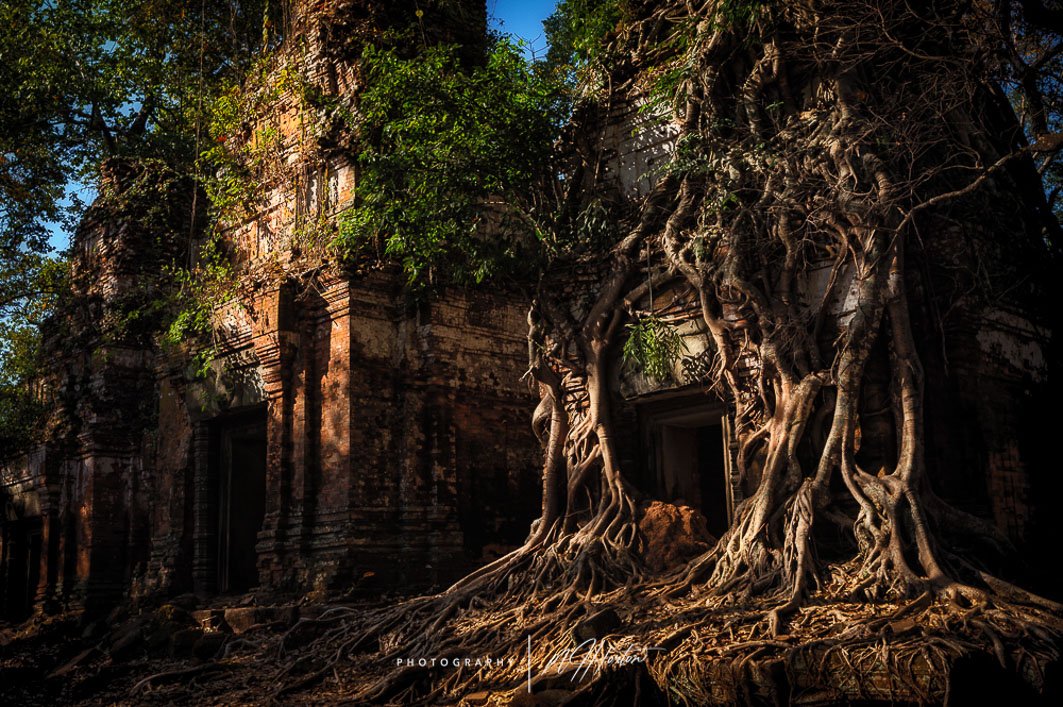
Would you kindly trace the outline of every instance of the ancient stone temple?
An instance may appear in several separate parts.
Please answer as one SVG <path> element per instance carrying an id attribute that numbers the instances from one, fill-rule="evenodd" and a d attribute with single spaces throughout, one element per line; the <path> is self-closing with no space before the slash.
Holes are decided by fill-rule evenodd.
<path id="1" fill-rule="evenodd" d="M 112 161 L 105 166 L 100 196 L 75 236 L 71 293 L 50 345 L 56 356 L 47 388 L 54 407 L 46 444 L 28 456 L 4 463 L 0 478 L 0 603 L 6 616 L 22 618 L 38 607 L 97 606 L 147 592 L 243 593 L 255 587 L 302 592 L 361 587 L 428 586 L 458 577 L 487 554 L 522 541 L 539 508 L 538 448 L 529 423 L 536 395 L 522 378 L 527 366 L 526 301 L 513 292 L 451 289 L 415 299 L 405 288 L 403 275 L 384 266 L 333 271 L 323 266 L 322 245 L 308 242 L 309 224 L 327 224 L 350 196 L 356 174 L 339 128 L 301 102 L 291 86 L 268 98 L 273 172 L 261 177 L 253 213 L 226 226 L 219 239 L 237 274 L 271 272 L 214 312 L 214 354 L 207 370 L 194 371 L 198 343 L 160 349 L 150 322 L 133 321 L 170 277 L 165 265 L 189 256 L 203 239 L 201 218 L 192 224 L 191 188 L 159 166 Z M 381 4 L 293 3 L 292 31 L 265 86 L 283 85 L 279 73 L 295 67 L 305 84 L 340 100 L 356 91 L 359 44 L 410 8 Z M 485 22 L 483 2 L 446 3 L 425 17 L 430 41 L 483 42 Z M 263 124 L 253 124 L 233 140 L 260 140 Z"/>
<path id="2" fill-rule="evenodd" d="M 150 593 L 240 594 L 256 588 L 301 593 L 375 586 L 414 589 L 443 583 L 525 538 L 540 509 L 540 450 L 529 423 L 539 395 L 528 385 L 527 300 L 518 292 L 495 288 L 439 290 L 428 297 L 411 297 L 401 273 L 381 265 L 329 266 L 322 237 L 351 197 L 357 178 L 351 135 L 336 119 L 334 105 L 358 94 L 358 58 L 363 43 L 413 13 L 415 2 L 302 2 L 292 2 L 291 35 L 261 85 L 247 84 L 249 94 L 271 86 L 254 122 L 227 140 L 259 144 L 267 158 L 251 213 L 226 223 L 219 237 L 225 256 L 246 284 L 213 312 L 210 366 L 196 364 L 205 342 L 158 346 L 156 321 L 132 313 L 145 311 L 172 276 L 168 264 L 187 262 L 205 240 L 202 193 L 158 165 L 110 161 L 103 170 L 100 200 L 90 209 L 74 239 L 70 297 L 50 331 L 53 370 L 42 384 L 53 407 L 44 444 L 23 458 L 0 461 L 0 614 L 13 618 L 68 606 L 95 607 Z M 992 309 L 958 308 L 951 318 L 919 322 L 934 407 L 928 410 L 928 457 L 943 470 L 941 495 L 995 522 L 1023 549 L 1059 536 L 1060 523 L 1038 501 L 1060 488 L 1036 447 L 1033 406 L 1045 392 L 1048 328 L 1020 309 L 1004 303 Z M 733 411 L 705 390 L 712 361 L 694 292 L 673 284 L 645 296 L 638 308 L 655 312 L 678 331 L 685 347 L 668 380 L 651 380 L 616 360 L 612 390 L 622 464 L 645 499 L 694 508 L 705 516 L 707 532 L 718 537 L 729 525 L 734 508 L 759 482 L 734 473 Z M 643 111 L 646 87 L 624 84 L 585 141 L 600 150 L 605 180 L 596 187 L 619 201 L 645 196 L 674 148 L 675 132 Z M 425 4 L 424 40 L 474 45 L 485 38 L 485 6 L 473 0 Z M 598 287 L 600 273 L 568 277 L 573 289 Z M 280 79 L 293 66 L 305 84 L 293 87 Z M 334 100 L 307 103 L 305 88 Z M 834 308 L 848 306 L 843 286 Z"/>

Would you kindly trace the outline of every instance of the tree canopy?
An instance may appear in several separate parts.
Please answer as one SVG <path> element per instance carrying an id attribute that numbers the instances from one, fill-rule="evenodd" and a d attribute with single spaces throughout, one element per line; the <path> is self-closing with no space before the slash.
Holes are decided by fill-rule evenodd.
<path id="1" fill-rule="evenodd" d="M 0 88 L 6 97 L 0 112 L 0 234 L 5 256 L 21 251 L 45 252 L 49 223 L 63 217 L 65 187 L 72 182 L 95 183 L 98 162 L 112 156 L 150 156 L 188 167 L 193 159 L 199 113 L 221 76 L 238 73 L 269 38 L 268 2 L 207 2 L 199 4 L 159 0 L 140 3 L 79 0 L 40 3 L 33 0 L 15 0 L 0 7 L 0 67 Z M 76 220 L 79 211 L 76 207 L 69 215 Z"/>
<path id="2" fill-rule="evenodd" d="M 410 59 L 399 56 L 394 49 L 367 48 L 361 59 L 367 88 L 358 96 L 357 116 L 353 121 L 359 133 L 359 180 L 354 203 L 341 215 L 338 246 L 355 251 L 370 246 L 400 262 L 410 281 L 476 281 L 534 271 L 547 204 L 543 197 L 553 176 L 552 143 L 559 130 L 564 108 L 560 87 L 543 67 L 527 65 L 518 47 L 506 40 L 497 40 L 481 65 L 462 66 L 456 46 L 431 46 Z"/>
<path id="3" fill-rule="evenodd" d="M 62 255 L 54 253 L 49 241 L 57 228 L 72 234 L 85 208 L 73 186 L 95 187 L 101 162 L 116 157 L 159 159 L 178 172 L 192 174 L 202 130 L 201 114 L 225 79 L 238 76 L 259 51 L 278 42 L 279 6 L 261 0 L 190 3 L 166 0 L 131 3 L 114 0 L 13 0 L 0 5 L 0 155 L 0 407 L 5 421 L 10 410 L 26 411 L 31 407 L 27 385 L 35 370 L 37 328 L 64 287 Z M 21 430 L 29 423 L 14 424 Z"/>

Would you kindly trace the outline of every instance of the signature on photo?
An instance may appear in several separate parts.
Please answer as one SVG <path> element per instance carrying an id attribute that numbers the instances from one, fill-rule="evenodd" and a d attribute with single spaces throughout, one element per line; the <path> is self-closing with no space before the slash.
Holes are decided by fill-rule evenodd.
<path id="1" fill-rule="evenodd" d="M 664 648 L 633 643 L 618 645 L 605 638 L 590 638 L 572 647 L 556 651 L 550 655 L 544 667 L 539 671 L 539 675 L 569 675 L 572 682 L 582 682 L 589 674 L 612 667 L 618 667 L 647 662 L 650 654 L 656 652 L 665 652 Z M 532 659 L 532 641 L 529 635 L 526 650 L 528 692 L 532 691 L 533 672 Z"/>

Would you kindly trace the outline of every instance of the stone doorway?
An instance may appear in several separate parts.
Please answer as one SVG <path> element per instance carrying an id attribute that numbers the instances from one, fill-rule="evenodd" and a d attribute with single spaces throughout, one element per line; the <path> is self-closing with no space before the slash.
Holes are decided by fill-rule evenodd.
<path id="1" fill-rule="evenodd" d="M 18 623 L 30 617 L 40 577 L 42 543 L 41 522 L 39 517 L 21 518 L 8 509 L 6 521 L 0 528 L 3 536 L 0 540 L 0 617 Z"/>
<path id="2" fill-rule="evenodd" d="M 242 593 L 259 584 L 256 544 L 265 513 L 266 485 L 266 412 L 264 408 L 222 420 L 217 423 L 217 443 L 215 461 L 217 468 L 217 505 L 218 511 L 217 590 L 221 593 Z"/>
<path id="3" fill-rule="evenodd" d="M 709 531 L 718 538 L 730 525 L 735 499 L 731 484 L 727 432 L 727 420 L 719 406 L 677 402 L 656 404 L 641 412 L 646 465 L 646 490 L 654 497 L 664 501 L 694 507 L 705 516 Z"/>

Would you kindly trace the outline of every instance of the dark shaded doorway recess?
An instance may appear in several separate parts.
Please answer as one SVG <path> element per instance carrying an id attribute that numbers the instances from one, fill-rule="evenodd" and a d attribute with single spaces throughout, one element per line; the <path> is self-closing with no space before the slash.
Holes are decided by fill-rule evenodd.
<path id="1" fill-rule="evenodd" d="M 719 538 L 730 525 L 733 502 L 727 459 L 726 420 L 719 406 L 690 403 L 678 400 L 673 402 L 661 402 L 640 411 L 646 467 L 645 482 L 646 490 L 654 497 L 667 502 L 688 505 L 697 509 L 705 516 L 709 531 Z"/>
<path id="2" fill-rule="evenodd" d="M 266 410 L 262 409 L 221 420 L 217 424 L 217 442 L 216 455 L 218 487 L 218 591 L 222 593 L 237 593 L 244 592 L 258 585 L 257 553 L 256 548 L 258 534 L 262 527 L 265 510 L 266 482 Z"/>
<path id="3" fill-rule="evenodd" d="M 40 577 L 42 545 L 41 519 L 37 517 L 21 518 L 12 511 L 0 526 L 0 617 L 15 622 L 22 621 L 30 617 Z M 0 512 L 6 510 L 0 506 Z"/>

